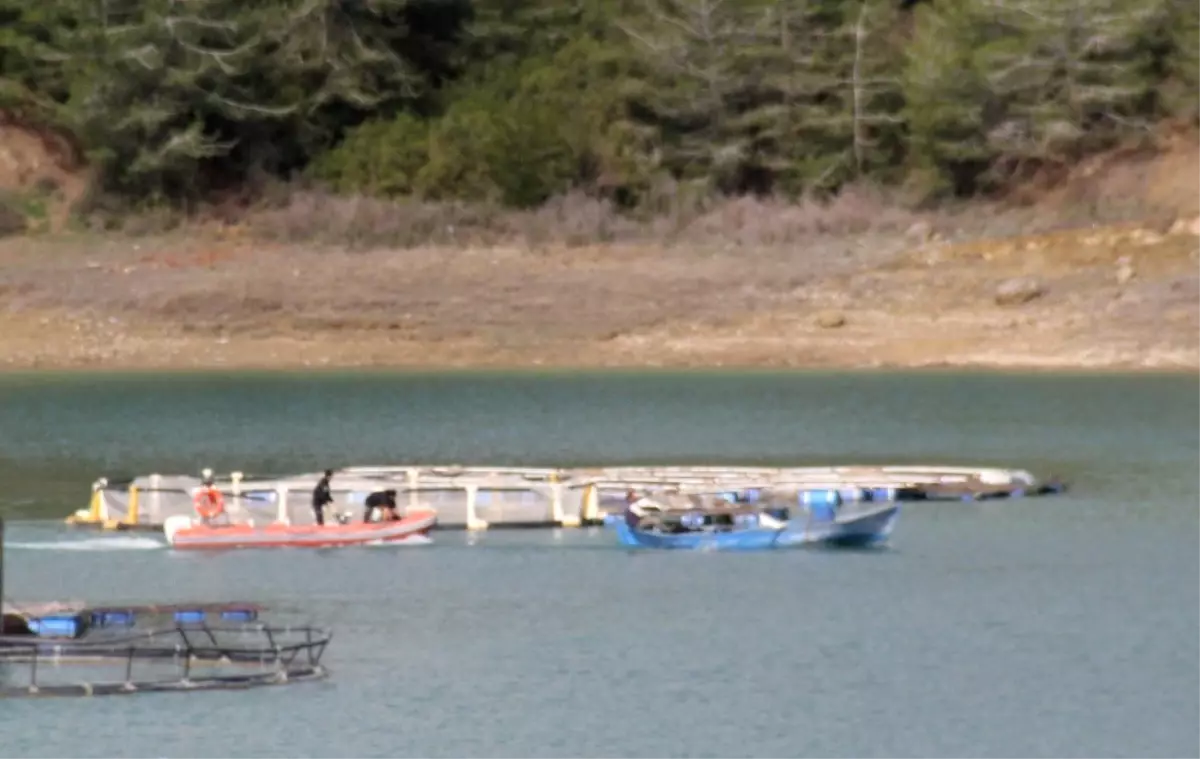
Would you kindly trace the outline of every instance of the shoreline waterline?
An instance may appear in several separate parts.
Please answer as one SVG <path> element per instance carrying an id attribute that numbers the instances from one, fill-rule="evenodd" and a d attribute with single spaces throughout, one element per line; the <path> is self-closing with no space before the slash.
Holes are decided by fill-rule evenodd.
<path id="1" fill-rule="evenodd" d="M 68 360 L 60 363 L 44 362 L 0 364 L 0 378 L 43 377 L 57 375 L 65 377 L 92 377 L 213 376 L 236 375 L 240 377 L 339 376 L 381 377 L 386 376 L 537 377 L 614 377 L 725 376 L 762 377 L 851 375 L 860 376 L 917 376 L 1094 377 L 1200 377 L 1200 365 L 1148 365 L 1131 361 L 1099 364 L 1028 362 L 996 362 L 878 363 L 871 364 L 835 363 L 780 365 L 721 363 L 637 364 L 549 364 L 536 362 L 498 363 L 384 363 L 378 362 L 311 365 L 299 362 L 289 362 L 182 365 L 176 362 L 123 362 L 96 364 Z"/>

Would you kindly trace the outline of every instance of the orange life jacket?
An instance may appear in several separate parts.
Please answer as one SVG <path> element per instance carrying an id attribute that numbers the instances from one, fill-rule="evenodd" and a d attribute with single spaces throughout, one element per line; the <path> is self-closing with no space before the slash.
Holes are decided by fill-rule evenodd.
<path id="1" fill-rule="evenodd" d="M 199 515 L 204 519 L 211 519 L 225 512 L 225 505 L 223 496 L 216 488 L 201 488 L 194 497 L 193 501 L 194 507 Z"/>

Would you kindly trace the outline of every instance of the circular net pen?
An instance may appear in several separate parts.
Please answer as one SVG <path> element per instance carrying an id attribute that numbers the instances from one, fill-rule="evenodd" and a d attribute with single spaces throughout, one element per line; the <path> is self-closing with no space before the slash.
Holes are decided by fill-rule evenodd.
<path id="1" fill-rule="evenodd" d="M 0 637 L 0 698 L 113 695 L 149 692 L 241 689 L 324 679 L 328 673 L 320 661 L 332 636 L 328 631 L 308 626 L 280 627 L 257 623 L 232 626 L 191 624 L 160 628 L 138 633 L 94 634 L 81 639 L 54 639 L 7 636 Z"/>

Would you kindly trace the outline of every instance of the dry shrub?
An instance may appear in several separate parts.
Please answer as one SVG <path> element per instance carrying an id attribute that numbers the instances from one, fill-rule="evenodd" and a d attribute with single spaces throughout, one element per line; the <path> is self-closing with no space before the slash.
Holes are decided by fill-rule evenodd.
<path id="1" fill-rule="evenodd" d="M 868 187 L 849 188 L 827 202 L 807 197 L 798 202 L 774 198 L 717 198 L 677 184 L 656 188 L 650 213 L 639 216 L 619 211 L 610 201 L 575 191 L 555 198 L 535 210 L 504 210 L 489 206 L 407 200 L 393 201 L 360 196 L 344 197 L 311 191 L 296 192 L 281 206 L 255 213 L 251 226 L 270 239 L 341 246 L 350 249 L 406 248 L 429 246 L 483 246 L 504 244 L 531 247 L 554 245 L 567 247 L 614 243 L 763 246 L 792 246 L 815 237 L 903 231 L 923 217 L 891 201 L 882 191 Z"/>
<path id="2" fill-rule="evenodd" d="M 408 248 L 426 245 L 445 245 L 494 244 L 499 236 L 496 229 L 497 213 L 489 207 L 407 201 L 392 201 L 362 196 L 341 197 L 321 192 L 306 191 L 294 194 L 283 207 L 257 212 L 252 219 L 252 227 L 270 239 L 294 243 L 314 243 L 343 246 L 351 249 Z"/>
<path id="3" fill-rule="evenodd" d="M 618 213 L 609 203 L 576 192 L 558 198 L 532 211 L 501 210 L 491 206 L 404 200 L 394 201 L 360 196 L 344 197 L 318 192 L 299 192 L 279 208 L 261 211 L 254 216 L 251 226 L 269 238 L 289 242 L 304 242 L 343 246 L 350 249 L 409 248 L 429 246 L 484 246 L 515 243 L 533 247 L 546 244 L 581 245 L 638 237 L 638 226 Z"/>
<path id="4" fill-rule="evenodd" d="M 581 192 L 574 192 L 554 198 L 534 211 L 510 212 L 502 218 L 508 242 L 517 241 L 532 246 L 558 244 L 568 247 L 583 246 L 599 243 L 623 242 L 641 240 L 645 235 L 645 229 L 633 219 L 618 212 L 611 202 L 593 197 Z"/>
<path id="5" fill-rule="evenodd" d="M 24 233 L 27 228 L 27 221 L 24 214 L 16 208 L 16 204 L 4 196 L 0 194 L 0 237 Z"/>
<path id="6" fill-rule="evenodd" d="M 681 239 L 698 243 L 713 242 L 755 247 L 792 246 L 819 237 L 902 232 L 924 217 L 901 207 L 879 191 L 868 187 L 850 187 L 826 202 L 809 197 L 795 202 L 772 198 L 743 197 L 718 204 L 684 227 L 680 233 Z"/>
<path id="7" fill-rule="evenodd" d="M 830 199 L 806 197 L 796 201 L 778 198 L 704 196 L 679 185 L 659 188 L 658 193 L 675 192 L 673 200 L 662 193 L 652 205 L 656 212 L 637 215 L 621 212 L 608 201 L 577 192 L 561 196 L 534 210 L 506 210 L 491 206 L 338 196 L 309 191 L 294 193 L 282 206 L 253 214 L 251 227 L 270 239 L 358 250 L 430 247 L 484 247 L 502 245 L 530 248 L 584 246 L 611 243 L 696 247 L 793 248 L 834 239 L 855 240 L 901 239 L 918 224 L 949 239 L 1008 236 L 1013 234 L 1041 232 L 1104 220 L 1119 221 L 1130 215 L 1120 204 L 1084 204 L 1071 208 L 1016 207 L 979 200 L 944 206 L 936 211 L 914 211 L 877 188 L 866 186 L 849 187 Z"/>
<path id="8" fill-rule="evenodd" d="M 624 212 L 608 201 L 577 191 L 563 195 L 534 210 L 510 210 L 487 205 L 379 199 L 361 196 L 343 197 L 305 188 L 277 193 L 278 204 L 251 213 L 249 226 L 270 239 L 358 250 L 450 246 L 566 247 L 621 243 L 698 248 L 787 248 L 823 244 L 837 237 L 850 244 L 876 244 L 880 241 L 903 241 L 910 230 L 923 230 L 907 242 L 916 243 L 935 233 L 949 241 L 1045 232 L 1067 227 L 1142 218 L 1170 205 L 1150 191 L 1193 167 L 1194 149 L 1183 162 L 1166 158 L 1095 162 L 1058 190 L 1039 190 L 1039 202 L 1021 203 L 977 199 L 945 203 L 935 210 L 914 210 L 892 191 L 866 184 L 847 186 L 831 198 L 723 197 L 714 194 L 706 183 L 659 180 L 649 190 L 636 213 Z M 1159 194 L 1178 205 L 1195 205 L 1197 183 L 1189 173 L 1185 179 L 1166 184 L 1172 191 Z"/>
<path id="9" fill-rule="evenodd" d="M 120 216 L 120 228 L 121 232 L 132 237 L 154 236 L 163 234 L 178 229 L 186 223 L 186 215 L 161 206 L 148 209 Z"/>

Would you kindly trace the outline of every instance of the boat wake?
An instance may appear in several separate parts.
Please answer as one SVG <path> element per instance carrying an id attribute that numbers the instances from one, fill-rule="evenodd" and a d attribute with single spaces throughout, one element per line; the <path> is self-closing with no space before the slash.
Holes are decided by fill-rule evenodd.
<path id="1" fill-rule="evenodd" d="M 150 537 L 140 536 L 115 536 L 91 538 L 80 540 L 72 540 L 48 542 L 22 542 L 16 541 L 6 542 L 6 548 L 25 550 L 107 551 L 153 550 L 166 548 L 165 543 Z"/>
<path id="2" fill-rule="evenodd" d="M 392 547 L 432 545 L 433 541 L 430 537 L 422 535 L 413 535 L 400 540 L 384 541 L 372 541 L 363 545 L 370 547 L 378 547 L 387 548 Z"/>

